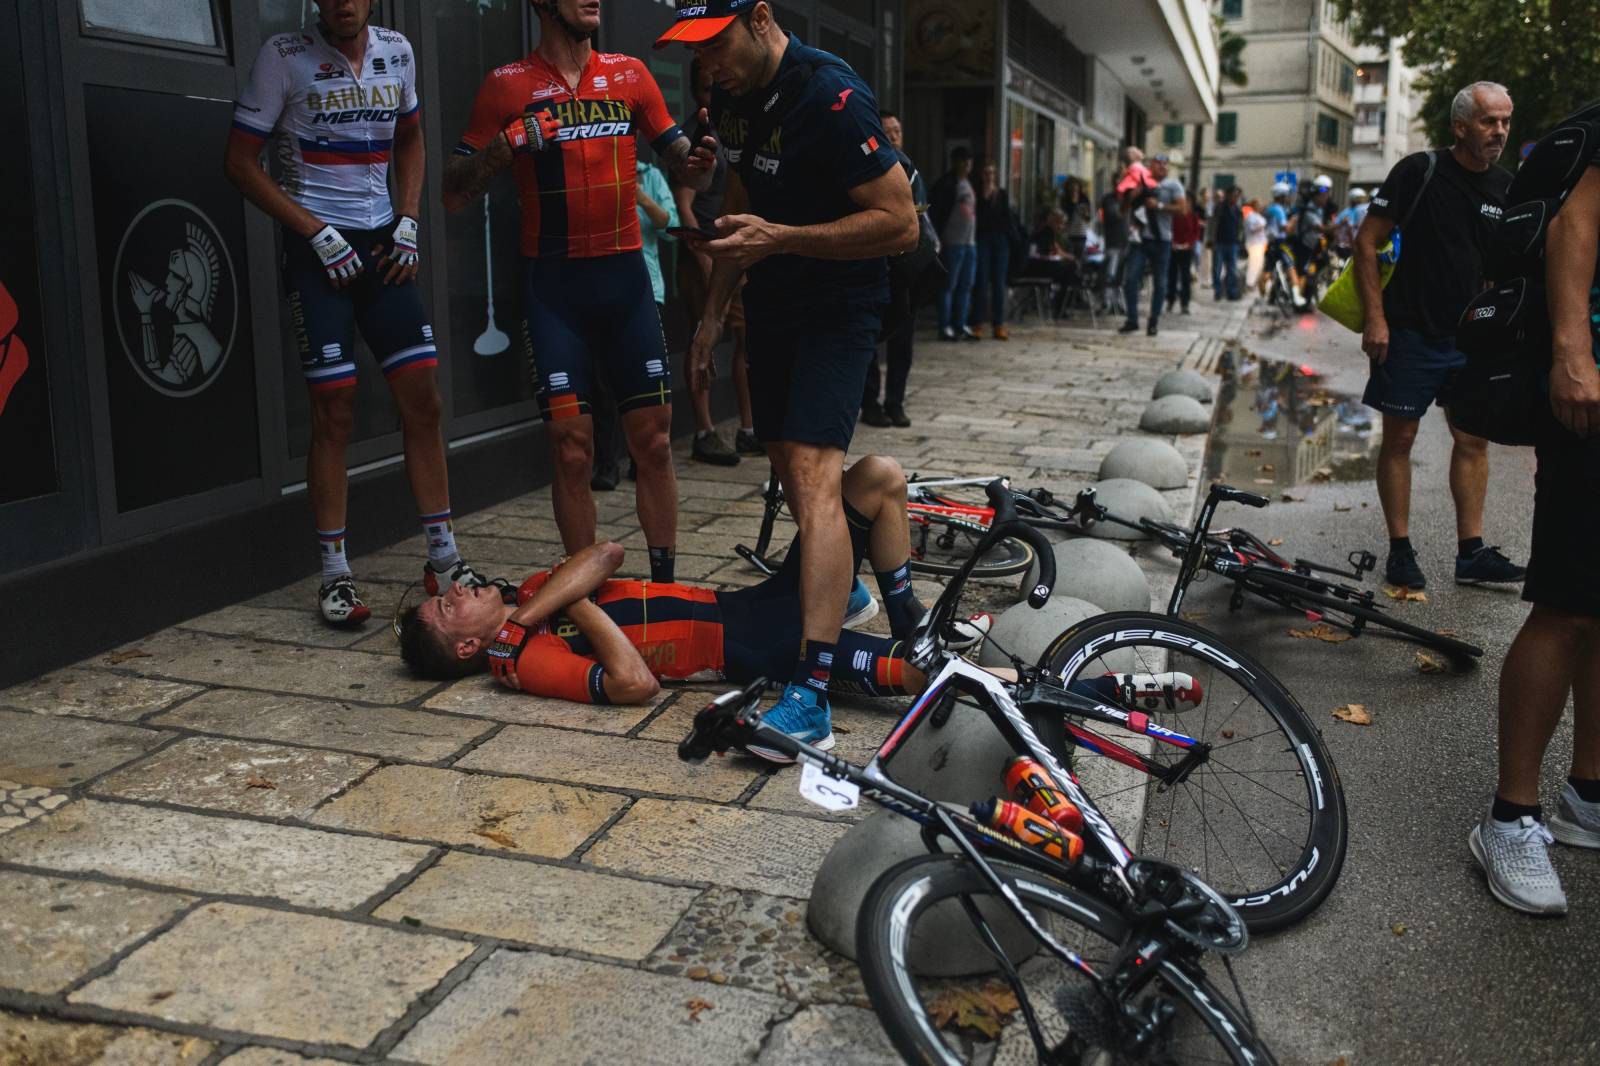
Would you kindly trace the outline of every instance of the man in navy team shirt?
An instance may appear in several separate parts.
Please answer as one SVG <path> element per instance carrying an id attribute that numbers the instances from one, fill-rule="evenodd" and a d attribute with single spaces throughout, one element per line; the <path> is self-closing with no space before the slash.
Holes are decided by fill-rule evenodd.
<path id="1" fill-rule="evenodd" d="M 826 693 L 833 653 L 854 580 L 841 489 L 843 466 L 889 294 L 887 256 L 915 248 L 919 227 L 909 183 L 884 130 L 871 89 L 845 62 L 783 33 L 767 0 L 711 0 L 680 8 L 677 21 L 656 44 L 686 43 L 715 83 L 710 117 L 731 163 L 718 239 L 700 245 L 715 262 L 707 305 L 689 354 L 691 379 L 707 374 L 722 327 L 724 309 L 744 271 L 749 377 L 756 435 L 765 444 L 799 528 L 803 641 L 791 681 L 765 721 L 786 733 L 825 749 L 833 743 Z M 909 575 L 898 571 L 877 575 L 890 616 L 910 610 Z"/>

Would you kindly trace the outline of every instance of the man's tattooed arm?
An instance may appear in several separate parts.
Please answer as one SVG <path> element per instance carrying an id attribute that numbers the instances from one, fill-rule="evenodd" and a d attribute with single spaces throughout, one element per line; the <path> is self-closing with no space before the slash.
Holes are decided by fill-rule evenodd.
<path id="1" fill-rule="evenodd" d="M 443 200 L 447 211 L 458 211 L 484 194 L 498 173 L 511 163 L 512 157 L 511 149 L 503 136 L 497 136 L 487 147 L 469 156 L 452 156 L 446 164 L 443 174 Z"/>
<path id="2" fill-rule="evenodd" d="M 691 144 L 689 137 L 681 136 L 666 146 L 663 155 L 669 174 L 675 183 L 686 186 L 697 191 L 704 191 L 710 184 L 714 168 L 709 165 L 695 166 L 690 164 Z"/>

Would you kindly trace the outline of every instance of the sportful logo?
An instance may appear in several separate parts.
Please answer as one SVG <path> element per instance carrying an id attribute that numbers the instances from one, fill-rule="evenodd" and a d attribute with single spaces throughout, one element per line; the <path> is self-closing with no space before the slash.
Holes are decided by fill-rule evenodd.
<path id="1" fill-rule="evenodd" d="M 609 85 L 608 79 L 603 76 L 596 76 L 593 80 L 593 85 L 596 90 L 606 90 Z"/>
<path id="2" fill-rule="evenodd" d="M 859 649 L 854 652 L 852 658 L 852 665 L 855 670 L 859 672 L 863 672 L 871 666 L 873 658 L 873 653 L 864 649 Z"/>
<path id="3" fill-rule="evenodd" d="M 181 398 L 201 393 L 221 376 L 235 339 L 237 320 L 237 290 L 233 264 L 226 245 L 214 224 L 197 206 L 179 199 L 162 199 L 145 206 L 129 224 L 118 247 L 112 275 L 117 333 L 127 357 L 142 380 L 158 392 Z"/>

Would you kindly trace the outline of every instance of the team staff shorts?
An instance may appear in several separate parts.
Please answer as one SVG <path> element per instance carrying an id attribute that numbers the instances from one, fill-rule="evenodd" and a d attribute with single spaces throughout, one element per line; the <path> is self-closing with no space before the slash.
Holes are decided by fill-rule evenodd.
<path id="1" fill-rule="evenodd" d="M 603 374 L 622 412 L 671 404 L 671 375 L 661 323 L 643 253 L 637 250 L 610 256 L 583 258 L 524 258 L 524 312 L 531 352 L 531 371 L 541 412 L 547 423 L 591 413 L 597 374 Z"/>
<path id="2" fill-rule="evenodd" d="M 1531 559 L 1523 589 L 1523 600 L 1592 617 L 1600 617 L 1600 553 L 1595 552 L 1595 531 L 1600 528 L 1600 439 L 1576 440 L 1570 438 L 1540 443 L 1536 450 L 1537 465 Z"/>
<path id="3" fill-rule="evenodd" d="M 755 432 L 759 440 L 804 443 L 848 450 L 860 408 L 868 366 L 873 359 L 882 325 L 883 302 L 852 306 L 847 302 L 830 309 L 831 314 L 804 321 L 774 321 L 759 313 L 747 298 L 748 376 Z"/>
<path id="4" fill-rule="evenodd" d="M 1432 403 L 1438 402 L 1444 407 L 1443 393 L 1452 372 L 1465 363 L 1465 358 L 1455 347 L 1452 337 L 1429 338 L 1414 330 L 1398 328 L 1391 331 L 1387 357 L 1383 363 L 1372 362 L 1368 382 L 1363 394 L 1363 403 L 1385 414 L 1406 419 L 1420 419 Z"/>
<path id="5" fill-rule="evenodd" d="M 358 280 L 338 290 L 332 286 L 320 259 L 307 241 L 292 233 L 284 233 L 283 275 L 295 341 L 306 382 L 313 392 L 355 387 L 354 331 L 357 327 L 390 382 L 404 373 L 437 366 L 438 358 L 432 331 L 414 281 L 388 286 L 381 281 L 389 265 L 383 260 L 389 249 L 389 233 L 385 230 L 342 229 L 341 233 L 363 262 Z"/>

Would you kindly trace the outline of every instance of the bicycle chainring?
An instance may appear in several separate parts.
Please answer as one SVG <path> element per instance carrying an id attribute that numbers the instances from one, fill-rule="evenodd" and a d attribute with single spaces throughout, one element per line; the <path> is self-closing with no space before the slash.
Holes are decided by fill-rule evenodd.
<path id="1" fill-rule="evenodd" d="M 1137 898 L 1158 900 L 1170 908 L 1186 912 L 1179 915 L 1169 915 L 1165 922 L 1166 929 L 1183 942 L 1199 949 L 1229 956 L 1242 952 L 1248 944 L 1248 931 L 1243 919 L 1229 902 L 1192 872 L 1162 860 L 1137 857 L 1126 870 Z"/>

